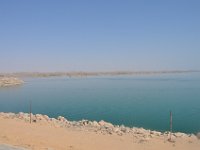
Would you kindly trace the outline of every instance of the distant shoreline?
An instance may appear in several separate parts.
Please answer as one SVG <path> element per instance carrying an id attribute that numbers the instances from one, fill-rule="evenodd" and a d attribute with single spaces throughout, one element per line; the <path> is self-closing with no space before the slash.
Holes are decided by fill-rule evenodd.
<path id="1" fill-rule="evenodd" d="M 7 73 L 0 73 L 0 77 L 80 77 L 97 76 L 111 76 L 128 75 L 146 75 L 163 74 L 172 74 L 189 73 L 200 72 L 200 71 L 196 70 L 172 70 L 170 71 L 119 71 L 101 72 L 86 72 L 82 71 L 72 72 L 25 72 Z"/>

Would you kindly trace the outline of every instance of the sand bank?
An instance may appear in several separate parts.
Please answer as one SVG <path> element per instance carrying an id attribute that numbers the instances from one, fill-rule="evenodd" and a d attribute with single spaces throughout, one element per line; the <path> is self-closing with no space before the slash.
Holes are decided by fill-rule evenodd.
<path id="1" fill-rule="evenodd" d="M 19 85 L 25 82 L 23 82 L 23 81 L 17 78 L 11 77 L 0 77 L 0 87 L 4 87 L 11 86 Z"/>
<path id="2" fill-rule="evenodd" d="M 60 116 L 56 119 L 54 118 L 50 118 L 45 115 L 36 114 L 38 115 L 32 115 L 32 122 L 30 125 L 30 118 L 29 114 L 23 113 L 16 114 L 12 113 L 0 113 L 0 143 L 23 147 L 28 149 L 41 150 L 81 150 L 131 150 L 135 149 L 140 150 L 160 150 L 161 148 L 165 150 L 198 150 L 200 146 L 200 140 L 194 134 L 174 133 L 172 135 L 172 142 L 168 141 L 169 137 L 169 133 L 167 132 L 163 133 L 155 131 L 146 130 L 142 128 L 132 128 L 121 126 L 116 126 L 104 121 L 100 121 L 100 122 L 84 120 L 78 121 L 69 121 L 65 118 Z"/>

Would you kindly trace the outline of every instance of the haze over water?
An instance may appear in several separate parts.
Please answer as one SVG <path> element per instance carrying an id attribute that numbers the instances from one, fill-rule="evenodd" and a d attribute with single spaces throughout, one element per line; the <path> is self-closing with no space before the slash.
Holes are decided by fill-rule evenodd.
<path id="1" fill-rule="evenodd" d="M 177 131 L 191 133 L 195 133 L 200 130 L 200 73 L 182 73 L 180 74 L 141 75 L 139 76 L 103 76 L 76 78 L 61 77 L 45 78 L 26 78 L 24 85 L 16 87 L 4 88 L 0 88 L 0 110 L 4 112 L 29 112 L 29 102 L 32 101 L 32 107 L 33 113 L 47 114 L 51 117 L 63 116 L 70 120 L 79 120 L 83 119 L 94 120 L 105 120 L 114 124 L 130 126 L 143 127 L 149 129 L 164 131 L 169 130 L 169 115 L 170 109 L 173 113 L 173 123 L 174 131 Z"/>
<path id="2" fill-rule="evenodd" d="M 200 8 L 200 1 L 196 0 L 169 0 L 165 1 L 155 0 L 143 0 L 145 1 L 129 0 L 124 1 L 116 0 L 109 0 L 93 1 L 89 0 L 83 1 L 79 0 L 75 1 L 60 1 L 42 0 L 26 1 L 22 0 L 20 1 L 0 1 L 0 50 L 1 54 L 0 59 L 0 72 L 29 72 L 84 71 L 114 71 L 118 70 L 131 71 L 144 71 L 149 70 L 153 71 L 168 70 L 200 70 L 200 43 L 199 45 L 200 37 Z"/>

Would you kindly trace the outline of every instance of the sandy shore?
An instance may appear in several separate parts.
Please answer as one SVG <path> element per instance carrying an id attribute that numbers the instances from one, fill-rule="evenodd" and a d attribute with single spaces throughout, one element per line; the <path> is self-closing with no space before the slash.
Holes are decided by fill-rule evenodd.
<path id="1" fill-rule="evenodd" d="M 63 117 L 54 118 L 50 118 L 45 115 L 36 114 L 38 115 L 32 115 L 32 123 L 30 123 L 30 118 L 29 114 L 21 113 L 17 114 L 11 113 L 0 113 L 0 144 L 9 144 L 15 146 L 23 147 L 28 149 L 41 150 L 131 150 L 135 149 L 140 150 L 160 150 L 161 148 L 165 150 L 199 150 L 200 144 L 200 140 L 193 134 L 189 135 L 182 133 L 172 133 L 172 142 L 168 142 L 169 136 L 168 132 L 163 133 L 155 131 L 146 130 L 141 128 L 130 128 L 122 126 L 115 126 L 107 122 L 103 121 L 98 122 L 94 121 L 83 120 L 79 121 L 69 121 Z"/>
<path id="2" fill-rule="evenodd" d="M 19 85 L 25 82 L 23 82 L 23 81 L 17 78 L 11 77 L 0 77 L 0 87 L 4 87 L 11 86 Z"/>

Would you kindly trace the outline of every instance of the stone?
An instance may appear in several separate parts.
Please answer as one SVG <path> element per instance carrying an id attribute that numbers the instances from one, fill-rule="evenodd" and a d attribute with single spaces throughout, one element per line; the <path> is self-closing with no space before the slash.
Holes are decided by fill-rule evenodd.
<path id="1" fill-rule="evenodd" d="M 99 120 L 99 125 L 102 126 L 104 126 L 105 122 L 106 121 L 101 120 L 100 122 Z"/>
<path id="2" fill-rule="evenodd" d="M 54 124 L 58 122 L 58 120 L 54 118 L 50 118 L 50 121 Z"/>
<path id="3" fill-rule="evenodd" d="M 42 121 L 40 120 L 44 120 L 44 119 L 43 115 L 39 114 L 34 115 L 36 116 L 36 119 Z"/>
<path id="4" fill-rule="evenodd" d="M 186 136 L 186 134 L 178 132 L 173 135 L 177 137 L 182 137 Z"/>
<path id="5" fill-rule="evenodd" d="M 150 131 L 151 136 L 152 135 L 159 136 L 163 133 L 156 131 Z"/>
<path id="6" fill-rule="evenodd" d="M 118 134 L 116 135 L 122 136 L 124 134 L 120 131 L 116 133 Z"/>
<path id="7" fill-rule="evenodd" d="M 63 117 L 61 116 L 60 115 L 57 119 L 62 122 L 65 122 L 67 120 Z"/>
<path id="8" fill-rule="evenodd" d="M 120 130 L 124 133 L 128 132 L 127 131 L 126 127 L 120 127 Z"/>
<path id="9" fill-rule="evenodd" d="M 107 128 L 114 128 L 113 124 L 106 122 L 102 120 L 100 122 L 99 120 L 99 125 L 104 127 Z"/>
<path id="10" fill-rule="evenodd" d="M 124 127 L 126 126 L 122 125 L 121 124 L 120 129 L 123 133 L 127 133 L 131 132 L 131 129 L 128 127 Z"/>
<path id="11" fill-rule="evenodd" d="M 196 135 L 192 134 L 190 135 L 190 139 L 194 139 L 198 138 L 199 139 Z"/>
<path id="12" fill-rule="evenodd" d="M 17 116 L 19 119 L 23 119 L 24 117 L 24 113 L 23 112 L 19 112 L 17 115 Z"/>
<path id="13" fill-rule="evenodd" d="M 11 118 L 15 118 L 16 116 L 16 114 L 14 113 L 8 113 L 9 117 Z"/>
<path id="14" fill-rule="evenodd" d="M 114 127 L 113 129 L 113 133 L 114 132 L 116 133 L 120 131 L 120 128 L 118 127 Z"/>
<path id="15" fill-rule="evenodd" d="M 140 129 L 136 129 L 134 133 L 137 134 L 143 134 L 143 133 Z"/>
<path id="16" fill-rule="evenodd" d="M 200 141 L 200 133 L 199 131 L 196 135 L 196 136 Z"/>
<path id="17" fill-rule="evenodd" d="M 48 121 L 51 119 L 46 115 L 45 115 L 42 117 Z"/>
<path id="18" fill-rule="evenodd" d="M 87 120 L 81 120 L 79 123 L 80 125 L 85 126 L 89 124 L 89 121 Z"/>
<path id="19" fill-rule="evenodd" d="M 97 121 L 93 121 L 92 123 L 91 121 L 91 126 L 96 127 L 100 127 L 99 123 Z"/>

